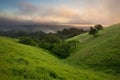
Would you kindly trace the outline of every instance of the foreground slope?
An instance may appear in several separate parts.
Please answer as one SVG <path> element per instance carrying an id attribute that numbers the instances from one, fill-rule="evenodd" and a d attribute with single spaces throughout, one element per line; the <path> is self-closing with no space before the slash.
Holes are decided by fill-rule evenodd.
<path id="1" fill-rule="evenodd" d="M 10 38 L 0 37 L 0 80 L 111 80 L 109 79 L 116 80 L 120 80 L 115 77 L 110 75 L 104 74 L 100 72 L 94 72 L 90 70 L 79 69 L 72 67 L 71 67 L 60 61 L 60 60 L 53 56 L 47 51 L 43 50 L 39 48 L 34 47 L 21 44 L 17 43 L 17 40 L 12 39 Z"/>
<path id="2" fill-rule="evenodd" d="M 102 70 L 106 72 L 107 73 L 120 74 L 120 24 L 116 24 L 114 25 L 113 25 L 109 27 L 105 28 L 99 32 L 99 36 L 97 37 L 95 37 L 91 36 L 87 33 L 80 35 L 74 37 L 70 39 L 68 39 L 68 41 L 72 40 L 76 40 L 80 42 L 79 43 L 77 49 L 75 50 L 71 53 L 71 57 L 68 58 L 67 61 L 72 64 L 80 66 L 83 66 L 95 69 L 96 70 Z"/>

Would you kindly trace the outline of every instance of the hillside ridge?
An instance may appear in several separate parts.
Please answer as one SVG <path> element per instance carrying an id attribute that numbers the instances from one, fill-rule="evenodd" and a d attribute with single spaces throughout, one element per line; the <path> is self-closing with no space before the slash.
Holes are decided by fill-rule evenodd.
<path id="1" fill-rule="evenodd" d="M 99 70 L 104 70 L 105 72 L 109 72 L 117 74 L 120 73 L 120 66 L 119 68 L 120 64 L 120 44 L 119 46 L 120 42 L 120 24 L 117 24 L 110 26 L 106 28 L 105 28 L 99 32 L 99 36 L 97 37 L 90 36 L 88 33 L 82 34 L 69 39 L 66 41 L 74 40 L 78 40 L 79 42 L 77 49 L 73 50 L 72 55 L 73 56 L 71 56 L 66 60 L 72 64 L 76 65 L 81 66 L 81 64 L 85 64 L 85 67 L 87 64 L 87 68 L 89 65 L 89 67 Z"/>

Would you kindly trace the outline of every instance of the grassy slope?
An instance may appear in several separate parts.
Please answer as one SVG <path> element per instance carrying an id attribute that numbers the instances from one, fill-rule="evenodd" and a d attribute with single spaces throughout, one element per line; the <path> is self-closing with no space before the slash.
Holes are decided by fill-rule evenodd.
<path id="1" fill-rule="evenodd" d="M 67 59 L 68 62 L 75 65 L 82 66 L 87 65 L 87 67 L 90 67 L 98 70 L 102 70 L 108 73 L 120 74 L 120 24 L 115 24 L 117 25 L 113 25 L 99 32 L 99 36 L 94 38 L 94 37 L 91 36 L 87 33 L 80 35 L 74 37 L 70 39 L 68 39 L 68 41 L 71 40 L 79 40 L 80 42 L 77 49 L 72 52 L 72 56 Z"/>
<path id="2" fill-rule="evenodd" d="M 0 37 L 0 80 L 120 80 L 115 77 L 107 74 L 104 74 L 100 72 L 96 72 L 89 70 L 79 69 L 72 67 L 69 66 L 58 59 L 52 55 L 48 54 L 50 53 L 46 51 L 39 48 L 34 47 L 21 44 L 17 43 L 17 41 L 13 39 L 10 38 Z"/>

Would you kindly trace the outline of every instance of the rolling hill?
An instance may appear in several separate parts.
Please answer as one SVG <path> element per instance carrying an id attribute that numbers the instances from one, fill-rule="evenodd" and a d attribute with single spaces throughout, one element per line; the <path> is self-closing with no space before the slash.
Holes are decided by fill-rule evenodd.
<path id="1" fill-rule="evenodd" d="M 91 36 L 87 33 L 73 37 L 73 38 L 68 39 L 68 41 L 72 40 L 76 40 L 80 42 L 79 43 L 77 49 L 73 50 L 73 52 L 72 52 L 70 57 L 66 60 L 71 64 L 72 64 L 76 65 L 80 67 L 82 66 L 94 69 L 95 70 L 102 70 L 106 72 L 106 73 L 119 74 L 120 74 L 120 24 L 116 24 L 114 25 L 113 25 L 109 27 L 105 28 L 99 32 L 99 35 L 100 36 L 96 37 Z"/>
<path id="2" fill-rule="evenodd" d="M 119 70 L 116 69 L 120 69 L 119 66 L 120 62 L 120 58 L 119 52 L 120 52 L 119 48 L 120 48 L 119 44 L 120 36 L 119 38 L 120 32 L 119 33 L 120 26 L 118 25 L 114 25 L 101 31 L 99 37 L 97 37 L 95 38 L 90 36 L 86 33 L 82 35 L 77 36 L 70 39 L 68 40 L 79 40 L 80 42 L 77 48 L 78 49 L 73 50 L 70 57 L 65 60 L 62 60 L 57 58 L 50 53 L 50 52 L 43 49 L 18 43 L 17 39 L 15 39 L 4 37 L 0 37 L 0 80 L 119 80 L 120 78 L 117 74 L 118 73 L 119 75 Z M 95 71 L 90 68 L 84 68 L 83 65 L 91 67 L 96 67 L 94 68 L 99 69 Z M 109 69 L 108 73 L 105 73 L 102 71 L 99 70 L 107 70 L 107 68 Z M 114 70 L 115 75 L 111 74 L 108 74 L 112 71 L 113 72 Z"/>

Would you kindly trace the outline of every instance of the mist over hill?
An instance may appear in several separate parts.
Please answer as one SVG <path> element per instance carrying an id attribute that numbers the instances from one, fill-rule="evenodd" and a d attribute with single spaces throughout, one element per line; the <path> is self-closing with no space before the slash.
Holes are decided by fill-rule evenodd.
<path id="1" fill-rule="evenodd" d="M 12 30 L 21 31 L 19 30 L 31 32 L 42 31 L 47 33 L 52 32 L 53 32 L 53 33 L 58 31 L 59 30 L 60 31 L 64 29 L 72 28 L 75 27 L 73 28 L 78 28 L 86 30 L 89 28 L 87 27 L 82 28 L 84 27 L 82 26 L 78 26 L 76 27 L 72 25 L 63 25 L 52 23 L 48 24 L 50 23 L 39 23 L 31 21 L 21 20 L 14 19 L 8 18 L 0 17 L 0 30 L 7 31 Z"/>

